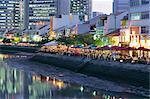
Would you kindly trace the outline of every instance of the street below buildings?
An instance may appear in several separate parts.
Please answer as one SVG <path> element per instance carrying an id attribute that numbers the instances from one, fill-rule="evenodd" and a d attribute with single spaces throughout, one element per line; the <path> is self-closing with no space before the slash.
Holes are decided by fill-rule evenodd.
<path id="1" fill-rule="evenodd" d="M 132 86 L 123 84 L 119 84 L 114 82 L 109 81 L 87 76 L 82 74 L 76 73 L 63 69 L 58 68 L 53 66 L 46 65 L 34 62 L 28 61 L 28 59 L 33 54 L 17 53 L 10 53 L 6 52 L 1 54 L 0 55 L 0 82 L 1 80 L 0 87 L 0 98 L 5 98 L 5 99 L 9 98 L 20 99 L 39 99 L 37 98 L 46 99 L 50 98 L 59 99 L 66 99 L 66 98 L 70 99 L 74 98 L 81 99 L 92 99 L 90 98 L 97 99 L 108 99 L 112 98 L 119 99 L 130 99 L 132 98 L 137 99 L 146 98 L 141 96 L 146 96 L 146 90 Z"/>

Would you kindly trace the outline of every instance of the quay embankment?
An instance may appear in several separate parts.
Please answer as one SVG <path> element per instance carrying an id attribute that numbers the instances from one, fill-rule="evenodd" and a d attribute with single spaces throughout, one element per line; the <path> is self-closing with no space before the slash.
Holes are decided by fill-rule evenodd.
<path id="1" fill-rule="evenodd" d="M 30 60 L 46 64 L 50 64 L 49 65 L 58 67 L 63 68 L 79 73 L 85 74 L 89 76 L 93 76 L 102 79 L 106 79 L 119 82 L 130 84 L 138 87 L 142 87 L 146 89 L 149 89 L 149 75 L 150 67 L 149 65 L 139 64 L 122 63 L 118 62 L 106 61 L 94 60 L 80 57 L 70 56 L 59 55 L 43 53 L 39 53 L 35 55 L 30 59 Z"/>
<path id="2" fill-rule="evenodd" d="M 31 53 L 35 53 L 40 49 L 37 47 L 30 47 L 18 46 L 4 45 L 0 45 L 0 50 L 4 50 L 7 51 L 5 50 L 10 51 L 18 51 Z"/>
<path id="3" fill-rule="evenodd" d="M 25 47 L 13 46 L 9 46 L 1 45 L 0 48 L 0 50 L 5 51 L 15 51 L 31 53 L 35 53 L 33 57 L 30 60 L 37 62 L 39 62 L 45 64 L 49 64 L 50 66 L 54 66 L 70 70 L 74 72 L 85 74 L 89 76 L 93 76 L 102 79 L 106 79 L 119 82 L 127 83 L 135 86 L 142 87 L 146 89 L 149 89 L 149 81 L 150 67 L 149 65 L 139 64 L 123 63 L 111 61 L 98 60 L 88 59 L 83 57 L 69 56 L 59 55 L 44 53 L 37 53 L 39 49 L 38 47 Z"/>

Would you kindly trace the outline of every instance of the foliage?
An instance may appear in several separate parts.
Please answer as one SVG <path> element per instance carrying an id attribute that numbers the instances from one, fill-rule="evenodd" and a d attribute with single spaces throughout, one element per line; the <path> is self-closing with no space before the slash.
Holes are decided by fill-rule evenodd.
<path id="1" fill-rule="evenodd" d="M 5 43 L 11 43 L 11 40 L 6 38 L 4 38 L 2 42 Z"/>
<path id="2" fill-rule="evenodd" d="M 22 40 L 18 37 L 14 37 L 14 39 L 12 39 L 12 42 L 14 43 L 18 43 Z"/>
<path id="3" fill-rule="evenodd" d="M 85 46 L 90 45 L 94 45 L 98 46 L 109 45 L 110 43 L 109 39 L 106 37 L 102 35 L 98 36 L 100 37 L 95 40 L 93 38 L 94 35 L 92 34 L 81 34 L 79 35 L 73 35 L 69 37 L 62 37 L 57 40 L 57 41 L 62 43 L 66 45 L 73 45 L 84 44 Z"/>

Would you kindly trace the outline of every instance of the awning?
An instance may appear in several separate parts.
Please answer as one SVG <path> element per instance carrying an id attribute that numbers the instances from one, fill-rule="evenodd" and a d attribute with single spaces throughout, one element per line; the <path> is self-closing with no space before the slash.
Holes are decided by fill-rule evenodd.
<path id="1" fill-rule="evenodd" d="M 45 46 L 57 46 L 58 44 L 58 42 L 54 41 L 50 42 L 47 43 L 43 45 Z"/>

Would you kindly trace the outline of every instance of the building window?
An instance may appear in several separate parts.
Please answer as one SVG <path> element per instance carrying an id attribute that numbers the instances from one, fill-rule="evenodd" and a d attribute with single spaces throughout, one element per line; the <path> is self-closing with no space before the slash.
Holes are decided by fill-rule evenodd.
<path id="1" fill-rule="evenodd" d="M 141 18 L 141 14 L 139 13 L 132 13 L 131 16 L 131 20 L 140 20 Z"/>
<path id="2" fill-rule="evenodd" d="M 141 3 L 142 5 L 149 4 L 149 0 L 142 0 Z"/>
<path id="3" fill-rule="evenodd" d="M 133 6 L 139 6 L 140 4 L 139 0 L 130 0 L 130 4 L 131 8 Z"/>
<path id="4" fill-rule="evenodd" d="M 148 11 L 146 12 L 142 12 L 141 15 L 141 19 L 149 19 L 149 12 Z"/>
<path id="5" fill-rule="evenodd" d="M 148 34 L 149 32 L 149 26 L 142 26 L 141 29 L 141 34 Z"/>

